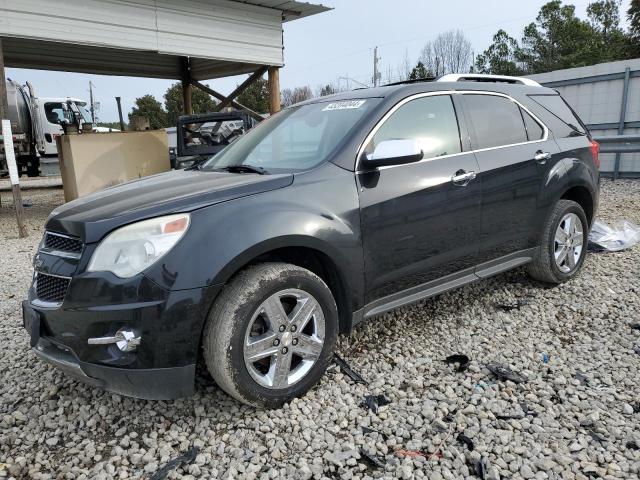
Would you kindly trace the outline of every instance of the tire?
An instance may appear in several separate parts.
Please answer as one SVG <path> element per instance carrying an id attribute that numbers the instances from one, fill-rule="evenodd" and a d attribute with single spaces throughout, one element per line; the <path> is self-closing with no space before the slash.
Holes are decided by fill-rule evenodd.
<path id="1" fill-rule="evenodd" d="M 529 273 L 532 278 L 550 284 L 561 284 L 576 276 L 582 267 L 587 251 L 587 246 L 589 227 L 588 221 L 583 209 L 578 203 L 568 200 L 558 200 L 544 226 L 540 245 L 537 249 L 533 260 L 529 265 Z M 559 243 L 556 239 L 556 235 L 561 236 L 560 230 L 566 233 L 567 225 L 570 230 L 572 225 L 576 225 L 579 230 L 575 230 L 568 243 Z M 563 258 L 562 253 L 566 250 L 567 255 Z M 560 252 L 560 256 L 556 259 L 556 252 Z"/>
<path id="2" fill-rule="evenodd" d="M 302 396 L 319 381 L 332 359 L 338 333 L 338 315 L 335 301 L 329 288 L 318 276 L 305 269 L 287 263 L 264 263 L 250 267 L 236 275 L 224 289 L 210 311 L 203 333 L 203 352 L 207 368 L 218 385 L 231 396 L 246 404 L 263 408 L 277 408 L 296 397 Z M 309 319 L 306 325 L 303 320 L 307 315 Z"/>
<path id="3" fill-rule="evenodd" d="M 40 176 L 39 160 L 33 160 L 27 167 L 26 171 L 28 177 L 36 177 Z"/>

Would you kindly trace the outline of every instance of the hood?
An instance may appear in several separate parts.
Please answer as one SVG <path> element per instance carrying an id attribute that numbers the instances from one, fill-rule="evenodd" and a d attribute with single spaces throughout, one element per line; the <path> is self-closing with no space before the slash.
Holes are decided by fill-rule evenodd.
<path id="1" fill-rule="evenodd" d="M 187 212 L 211 205 L 246 196 L 286 187 L 292 183 L 294 174 L 263 175 L 242 173 L 211 172 L 195 170 L 178 170 L 164 173 L 129 182 L 103 190 L 75 200 L 60 206 L 51 213 L 46 225 L 47 230 L 79 237 L 86 243 L 92 243 L 100 240 L 110 231 L 123 225 L 145 219 L 172 213 Z"/>

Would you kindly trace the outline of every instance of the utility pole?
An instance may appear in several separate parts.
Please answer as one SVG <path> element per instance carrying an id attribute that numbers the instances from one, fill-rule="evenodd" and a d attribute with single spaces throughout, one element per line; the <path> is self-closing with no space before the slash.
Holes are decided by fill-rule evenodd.
<path id="1" fill-rule="evenodd" d="M 119 97 L 115 97 L 115 98 L 117 105 L 119 117 L 120 127 L 121 131 L 125 131 L 125 127 L 124 123 L 123 118 L 121 103 L 121 97 L 117 96 Z"/>
<path id="2" fill-rule="evenodd" d="M 381 78 L 381 74 L 378 70 L 378 62 L 382 59 L 378 57 L 377 52 L 378 48 L 377 45 L 374 49 L 374 54 L 373 75 L 373 80 L 372 82 L 374 87 L 377 87 Z"/>
<path id="3" fill-rule="evenodd" d="M 93 124 L 95 124 L 95 116 L 94 105 L 93 90 L 93 86 L 91 81 L 89 82 L 90 104 L 90 109 L 92 121 Z"/>

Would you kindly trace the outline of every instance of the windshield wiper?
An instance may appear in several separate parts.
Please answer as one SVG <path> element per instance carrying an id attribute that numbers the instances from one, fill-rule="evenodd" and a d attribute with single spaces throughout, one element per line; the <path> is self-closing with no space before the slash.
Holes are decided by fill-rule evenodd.
<path id="1" fill-rule="evenodd" d="M 570 123 L 566 123 L 567 127 L 568 126 L 572 129 L 572 133 L 571 131 L 570 136 L 587 136 L 587 134 L 586 133 L 579 130 L 574 124 Z"/>
<path id="2" fill-rule="evenodd" d="M 265 169 L 261 167 L 244 164 L 238 165 L 232 165 L 215 169 L 216 170 L 222 170 L 227 171 L 231 173 L 256 173 L 262 175 L 269 173 Z"/>

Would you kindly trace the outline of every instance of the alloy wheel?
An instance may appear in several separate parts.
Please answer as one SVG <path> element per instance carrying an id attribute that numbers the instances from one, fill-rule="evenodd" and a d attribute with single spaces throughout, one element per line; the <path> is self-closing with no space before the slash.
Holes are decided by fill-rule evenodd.
<path id="1" fill-rule="evenodd" d="M 554 244 L 554 255 L 556 264 L 560 271 L 564 273 L 569 273 L 575 269 L 580 259 L 582 252 L 584 240 L 583 237 L 583 227 L 582 222 L 576 213 L 567 213 L 562 218 L 556 230 Z"/>
<path id="2" fill-rule="evenodd" d="M 266 299 L 257 309 L 248 325 L 243 346 L 243 355 L 246 368 L 253 379 L 262 386 L 271 389 L 281 389 L 289 387 L 305 377 L 319 357 L 323 349 L 325 334 L 325 318 L 321 307 L 317 300 L 309 293 L 298 289 L 287 289 L 275 293 Z"/>

